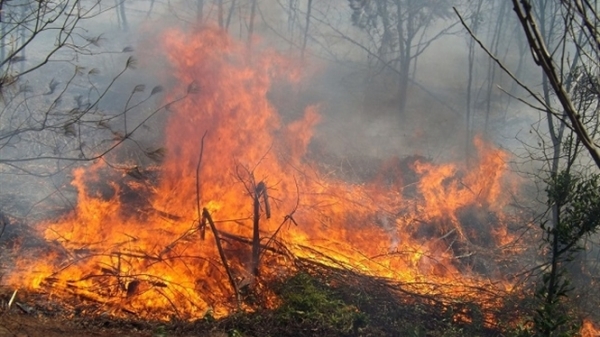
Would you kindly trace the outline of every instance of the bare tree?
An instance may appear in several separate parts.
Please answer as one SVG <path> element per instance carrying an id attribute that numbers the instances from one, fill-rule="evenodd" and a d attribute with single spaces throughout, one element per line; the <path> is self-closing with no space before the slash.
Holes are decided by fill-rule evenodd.
<path id="1" fill-rule="evenodd" d="M 204 0 L 196 0 L 196 19 L 198 24 L 202 24 L 204 19 Z"/>
<path id="2" fill-rule="evenodd" d="M 306 17 L 306 18 L 303 41 L 301 49 L 301 59 L 304 59 L 304 56 L 307 42 L 308 38 L 308 34 L 310 25 L 311 12 L 312 8 L 312 0 L 308 0 L 307 6 Z"/>
<path id="3" fill-rule="evenodd" d="M 251 0 L 251 5 L 249 21 L 248 26 L 248 48 L 250 49 L 252 45 L 252 40 L 254 32 L 254 28 L 256 15 L 257 5 L 257 0 Z"/>
<path id="4" fill-rule="evenodd" d="M 232 19 L 233 14 L 237 6 L 236 1 L 237 0 L 232 0 L 231 3 L 230 8 L 229 8 L 227 17 L 224 28 L 225 28 L 226 32 L 228 30 Z"/>
<path id="5" fill-rule="evenodd" d="M 535 3 L 524 0 L 513 0 L 513 6 L 531 50 L 531 56 L 536 65 L 540 67 L 544 75 L 545 80 L 556 96 L 560 109 L 545 104 L 545 100 L 536 95 L 536 99 L 543 109 L 557 118 L 568 128 L 574 131 L 577 138 L 585 148 L 596 165 L 600 169 L 600 151 L 598 147 L 597 99 L 600 91 L 597 85 L 598 81 L 598 70 L 600 55 L 600 31 L 598 31 L 598 5 L 596 1 L 566 0 L 556 2 L 561 14 L 560 19 L 564 21 L 562 30 L 557 38 L 559 42 L 557 48 L 552 48 L 547 42 L 547 37 L 544 33 L 544 16 L 540 15 L 544 9 L 540 7 L 544 2 Z M 578 105 L 569 89 L 574 84 L 579 87 L 584 86 L 596 104 L 588 104 L 587 109 L 578 108 Z"/>
<path id="6" fill-rule="evenodd" d="M 162 87 L 156 85 L 148 92 L 142 84 L 132 86 L 129 96 L 123 96 L 117 101 L 111 92 L 123 77 L 136 67 L 136 59 L 131 55 L 133 48 L 126 46 L 116 49 L 102 47 L 103 39 L 99 36 L 88 36 L 90 31 L 86 25 L 114 7 L 102 5 L 101 0 L 49 2 L 45 1 L 24 0 L 6 2 L 2 1 L 1 35 L 0 85 L 0 178 L 10 175 L 48 177 L 63 171 L 76 163 L 98 159 L 125 142 L 135 142 L 134 134 L 143 130 L 143 125 L 165 107 L 154 108 L 154 96 L 162 92 Z M 107 69 L 105 74 L 97 64 L 107 55 L 122 61 L 121 69 Z M 0 197 L 16 191 L 6 183 L 12 179 L 1 179 Z M 30 57 L 26 59 L 21 55 L 27 50 Z M 153 149 L 147 149 L 148 153 L 152 153 Z"/>
<path id="7" fill-rule="evenodd" d="M 466 115 L 466 132 L 465 153 L 465 157 L 468 164 L 470 153 L 470 149 L 472 141 L 471 121 L 472 117 L 472 102 L 473 84 L 475 57 L 475 43 L 473 39 L 469 39 L 468 44 L 468 67 L 467 90 Z M 482 20 L 482 9 L 483 1 L 479 0 L 475 6 L 475 9 L 471 18 L 471 25 L 474 33 L 477 34 L 479 26 Z"/>
<path id="8" fill-rule="evenodd" d="M 217 0 L 217 5 L 218 9 L 217 10 L 218 20 L 218 24 L 221 29 L 224 28 L 224 13 L 223 0 Z"/>
<path id="9" fill-rule="evenodd" d="M 393 66 L 398 72 L 398 98 L 399 104 L 398 109 L 401 114 L 405 111 L 408 87 L 411 79 L 414 74 L 414 64 L 418 58 L 436 38 L 448 31 L 448 27 L 436 32 L 432 33 L 434 23 L 438 20 L 448 19 L 451 15 L 451 2 L 445 1 L 429 0 L 425 1 L 415 0 L 382 0 L 360 1 L 353 0 L 349 2 L 353 12 L 352 17 L 353 23 L 366 31 L 377 44 L 379 67 Z"/>
<path id="10" fill-rule="evenodd" d="M 599 62 L 600 58 L 600 35 L 598 29 L 598 1 L 572 0 L 513 0 L 512 5 L 531 54 L 531 61 L 540 68 L 541 93 L 524 79 L 517 76 L 478 40 L 490 57 L 526 91 L 529 97 L 520 99 L 530 107 L 541 112 L 547 127 L 534 129 L 538 135 L 540 158 L 546 167 L 544 181 L 549 214 L 543 218 L 541 226 L 548 259 L 541 283 L 536 295 L 540 300 L 541 307 L 534 315 L 533 319 L 536 336 L 552 336 L 569 332 L 570 317 L 565 313 L 561 299 L 573 290 L 565 276 L 566 267 L 581 246 L 581 241 L 600 228 L 599 211 L 598 174 L 594 173 L 600 168 L 600 153 L 598 139 L 600 100 Z M 475 32 L 464 23 L 476 40 Z M 590 171 L 590 161 L 594 169 Z"/>

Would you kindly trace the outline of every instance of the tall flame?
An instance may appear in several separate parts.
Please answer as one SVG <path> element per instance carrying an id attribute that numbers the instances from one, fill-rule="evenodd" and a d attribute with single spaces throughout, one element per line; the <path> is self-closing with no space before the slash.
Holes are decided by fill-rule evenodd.
<path id="1" fill-rule="evenodd" d="M 321 120 L 317 106 L 309 106 L 299 120 L 285 122 L 268 99 L 268 92 L 276 81 L 298 81 L 302 70 L 290 60 L 272 51 L 250 54 L 247 48 L 217 29 L 205 29 L 187 34 L 172 29 L 163 36 L 163 44 L 178 81 L 196 93 L 172 107 L 165 130 L 166 157 L 154 176 L 133 179 L 125 175 L 107 184 L 102 183 L 109 171 L 100 163 L 74 171 L 72 184 L 78 189 L 78 201 L 74 210 L 59 220 L 41 224 L 43 238 L 60 246 L 46 259 L 23 259 L 11 279 L 12 284 L 48 291 L 71 291 L 117 310 L 135 311 L 140 316 L 164 318 L 175 315 L 187 318 L 200 317 L 211 307 L 218 317 L 232 310 L 234 296 L 213 239 L 202 240 L 200 234 L 200 209 L 206 208 L 221 233 L 229 238 L 223 242 L 235 281 L 252 280 L 250 247 L 235 244 L 232 238 L 252 238 L 254 222 L 259 221 L 261 242 L 264 246 L 274 234 L 296 256 L 354 269 L 370 275 L 415 283 L 416 290 L 431 291 L 426 281 L 457 285 L 478 285 L 485 282 L 463 258 L 475 253 L 478 241 L 482 247 L 498 247 L 507 241 L 502 215 L 508 200 L 504 188 L 507 154 L 478 138 L 475 142 L 479 159 L 468 169 L 462 165 L 450 163 L 435 165 L 426 160 L 416 160 L 403 169 L 410 169 L 419 181 L 402 181 L 407 176 L 392 165 L 387 171 L 398 179 L 379 179 L 366 183 L 351 183 L 320 173 L 307 154 L 314 127 Z M 258 220 L 253 202 L 259 190 L 269 192 L 260 200 Z M 268 260 L 261 260 L 263 270 L 273 269 Z"/>

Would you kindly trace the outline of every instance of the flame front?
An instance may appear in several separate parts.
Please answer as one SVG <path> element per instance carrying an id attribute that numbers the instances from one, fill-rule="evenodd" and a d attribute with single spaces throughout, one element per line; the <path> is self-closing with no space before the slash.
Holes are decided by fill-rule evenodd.
<path id="1" fill-rule="evenodd" d="M 185 318 L 200 317 L 211 307 L 216 316 L 226 315 L 233 308 L 235 296 L 209 230 L 204 241 L 200 236 L 201 209 L 205 207 L 226 239 L 227 257 L 237 283 L 252 282 L 250 245 L 235 243 L 234 238 L 252 238 L 257 189 L 269 192 L 260 201 L 259 215 L 261 244 L 266 245 L 277 231 L 277 238 L 294 256 L 413 284 L 416 291 L 431 292 L 431 284 L 451 285 L 458 295 L 468 287 L 486 284 L 493 267 L 479 272 L 474 258 L 481 250 L 498 248 L 510 240 L 503 216 L 507 204 L 506 165 L 507 154 L 478 139 L 474 140 L 479 157 L 468 170 L 462 165 L 449 163 L 436 165 L 426 160 L 416 160 L 409 165 L 418 182 L 403 181 L 405 174 L 388 169 L 371 182 L 350 183 L 320 172 L 307 154 L 314 127 L 321 119 L 316 106 L 308 107 L 297 121 L 285 122 L 266 96 L 277 81 L 298 82 L 302 69 L 285 57 L 272 51 L 250 54 L 245 45 L 235 41 L 219 30 L 204 29 L 188 34 L 173 30 L 163 35 L 164 46 L 176 77 L 184 90 L 194 92 L 188 98 L 172 106 L 165 132 L 166 156 L 161 166 L 152 170 L 154 175 L 133 179 L 126 175 L 108 184 L 101 184 L 108 170 L 100 163 L 74 171 L 73 185 L 78 189 L 78 201 L 73 211 L 59 220 L 40 225 L 45 239 L 62 247 L 46 259 L 23 259 L 11 277 L 11 284 L 47 291 L 70 291 L 108 305 L 115 313 L 119 310 L 135 311 L 139 316 L 166 319 L 173 315 Z M 276 273 L 274 261 L 265 258 L 261 260 L 261 272 Z"/>

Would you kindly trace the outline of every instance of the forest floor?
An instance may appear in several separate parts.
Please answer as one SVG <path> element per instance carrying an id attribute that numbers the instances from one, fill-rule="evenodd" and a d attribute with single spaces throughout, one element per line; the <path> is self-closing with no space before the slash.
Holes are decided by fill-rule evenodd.
<path id="1" fill-rule="evenodd" d="M 392 285 L 381 279 L 375 279 L 351 273 L 325 269 L 300 272 L 270 285 L 282 302 L 277 308 L 258 307 L 254 310 L 234 313 L 220 319 L 201 317 L 194 321 L 175 320 L 168 322 L 154 322 L 138 318 L 125 319 L 102 313 L 91 314 L 81 310 L 70 309 L 71 305 L 46 294 L 20 293 L 8 308 L 12 291 L 0 288 L 0 337 L 60 337 L 65 336 L 98 337 L 118 336 L 129 337 L 245 337 L 256 336 L 301 337 L 322 336 L 326 337 L 345 336 L 421 336 L 442 337 L 477 336 L 510 336 L 510 330 L 504 323 L 515 319 L 514 315 L 504 315 L 516 311 L 501 308 L 493 313 L 498 319 L 494 325 L 484 323 L 481 304 L 460 302 L 441 306 L 424 297 L 397 293 Z M 458 312 L 468 315 L 467 319 L 457 320 L 454 314 Z"/>

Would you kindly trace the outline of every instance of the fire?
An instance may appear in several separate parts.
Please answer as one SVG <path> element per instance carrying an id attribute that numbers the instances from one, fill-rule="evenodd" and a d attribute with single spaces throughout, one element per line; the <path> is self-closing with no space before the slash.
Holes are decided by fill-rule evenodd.
<path id="1" fill-rule="evenodd" d="M 592 322 L 588 320 L 584 320 L 581 328 L 580 335 L 582 337 L 599 337 L 600 335 L 600 329 L 595 326 Z"/>
<path id="2" fill-rule="evenodd" d="M 424 158 L 414 160 L 403 167 L 415 177 L 416 181 L 405 181 L 409 175 L 390 164 L 372 183 L 351 183 L 320 173 L 307 154 L 314 128 L 321 119 L 317 106 L 309 106 L 299 120 L 285 122 L 266 95 L 277 81 L 300 82 L 301 68 L 292 61 L 272 51 L 251 55 L 245 45 L 212 28 L 187 34 L 173 30 L 164 34 L 163 43 L 177 80 L 196 94 L 171 107 L 165 134 L 166 157 L 160 166 L 147 169 L 152 173 L 135 179 L 126 174 L 107 184 L 101 181 L 111 174 L 101 162 L 74 171 L 72 183 L 78 190 L 78 201 L 72 212 L 61 218 L 40 225 L 43 237 L 55 247 L 51 256 L 43 259 L 21 259 L 18 272 L 11 274 L 10 284 L 57 293 L 71 292 L 105 305 L 116 314 L 125 310 L 144 317 L 167 319 L 172 315 L 196 319 L 212 309 L 216 317 L 226 315 L 235 307 L 235 294 L 203 211 L 207 211 L 221 235 L 226 257 L 235 282 L 240 287 L 255 282 L 252 268 L 253 256 L 250 247 L 238 240 L 253 238 L 253 225 L 259 222 L 261 243 L 268 246 L 274 240 L 284 243 L 295 258 L 305 258 L 411 284 L 415 291 L 432 292 L 432 282 L 459 295 L 470 293 L 469 286 L 491 286 L 487 277 L 494 267 L 477 265 L 476 258 L 482 251 L 494 249 L 511 241 L 503 216 L 508 200 L 505 185 L 507 174 L 507 154 L 479 138 L 475 140 L 478 158 L 468 169 L 459 163 L 434 164 Z M 263 251 L 260 260 L 261 275 L 277 273 L 276 267 L 288 263 Z"/>

